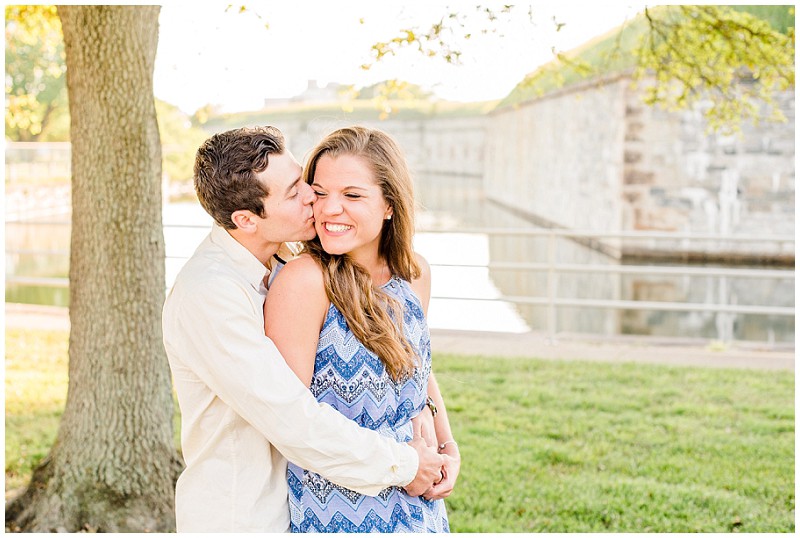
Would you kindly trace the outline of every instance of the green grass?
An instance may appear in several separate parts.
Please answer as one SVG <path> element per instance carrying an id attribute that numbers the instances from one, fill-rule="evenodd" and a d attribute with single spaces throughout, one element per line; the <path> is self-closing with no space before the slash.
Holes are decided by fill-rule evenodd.
<path id="1" fill-rule="evenodd" d="M 790 372 L 727 370 L 629 364 L 612 364 L 435 355 L 434 364 L 464 461 L 456 489 L 447 502 L 453 532 L 794 532 L 794 375 Z M 6 337 L 6 491 L 25 485 L 33 466 L 46 454 L 53 440 L 66 393 L 66 333 L 8 329 Z"/>
<path id="2" fill-rule="evenodd" d="M 48 331 L 6 328 L 5 382 L 5 493 L 26 486 L 33 469 L 47 454 L 56 437 L 58 425 L 66 402 L 68 377 L 68 333 L 64 331 Z M 175 436 L 176 448 L 180 443 L 180 419 L 176 414 L 175 423 Z"/>
<path id="3" fill-rule="evenodd" d="M 66 398 L 67 386 L 67 333 L 25 330 L 6 330 L 5 382 L 5 491 L 23 486 L 30 476 L 32 468 L 47 454 L 55 436 Z"/>
<path id="4" fill-rule="evenodd" d="M 448 504 L 453 531 L 468 532 L 789 532 L 794 530 L 794 378 L 793 373 L 668 367 L 632 364 L 604 364 L 473 357 L 437 356 L 434 366 L 462 453 L 462 468 L 457 487 Z"/>

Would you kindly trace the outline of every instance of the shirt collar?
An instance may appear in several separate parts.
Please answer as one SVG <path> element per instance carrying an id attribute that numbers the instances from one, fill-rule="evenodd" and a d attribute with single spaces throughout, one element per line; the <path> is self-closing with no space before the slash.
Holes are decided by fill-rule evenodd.
<path id="1" fill-rule="evenodd" d="M 250 284 L 256 289 L 263 287 L 265 279 L 271 271 L 263 265 L 252 253 L 235 239 L 222 227 L 214 222 L 211 231 L 211 241 L 222 249 L 231 259 L 234 265 L 245 277 Z"/>

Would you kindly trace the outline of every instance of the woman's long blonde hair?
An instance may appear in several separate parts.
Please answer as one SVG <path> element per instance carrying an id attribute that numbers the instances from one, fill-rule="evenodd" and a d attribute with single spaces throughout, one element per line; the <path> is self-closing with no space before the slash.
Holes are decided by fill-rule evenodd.
<path id="1" fill-rule="evenodd" d="M 413 183 L 404 157 L 397 143 L 387 134 L 379 130 L 358 126 L 335 130 L 321 141 L 312 152 L 304 171 L 304 181 L 313 185 L 318 160 L 324 155 L 335 157 L 346 155 L 360 157 L 370 166 L 375 180 L 392 212 L 391 220 L 384 220 L 379 243 L 379 256 L 386 261 L 391 274 L 410 282 L 421 274 L 412 245 L 414 229 L 414 204 Z M 402 328 L 403 318 L 403 307 L 385 292 L 374 286 L 369 272 L 346 254 L 334 255 L 326 253 L 318 237 L 305 243 L 305 249 L 322 267 L 327 297 L 343 315 L 351 331 L 362 344 L 381 359 L 392 379 L 399 380 L 412 374 L 417 362 L 417 354 L 404 336 Z"/>

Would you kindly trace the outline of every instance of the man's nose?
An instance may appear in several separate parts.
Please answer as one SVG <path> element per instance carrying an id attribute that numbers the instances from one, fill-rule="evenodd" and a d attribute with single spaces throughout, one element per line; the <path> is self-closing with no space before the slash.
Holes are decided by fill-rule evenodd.
<path id="1" fill-rule="evenodd" d="M 306 205 L 313 204 L 318 199 L 313 189 L 309 184 L 303 183 L 304 187 L 303 200 Z"/>

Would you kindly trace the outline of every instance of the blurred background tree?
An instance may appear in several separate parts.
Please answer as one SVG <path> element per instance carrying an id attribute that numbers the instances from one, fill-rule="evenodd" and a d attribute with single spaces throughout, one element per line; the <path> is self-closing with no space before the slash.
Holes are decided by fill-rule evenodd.
<path id="1" fill-rule="evenodd" d="M 554 60 L 533 70 L 498 106 L 509 106 L 580 80 L 620 71 L 629 71 L 644 87 L 645 103 L 675 111 L 703 101 L 710 103 L 704 109 L 711 128 L 735 131 L 742 121 L 784 120 L 774 103 L 773 94 L 794 86 L 794 5 L 690 6 L 653 6 L 633 19 L 571 51 L 554 51 Z M 13 141 L 68 141 L 69 114 L 66 99 L 64 51 L 60 25 L 54 6 L 30 6 L 8 5 L 6 9 L 6 138 Z M 428 26 L 403 27 L 394 35 L 371 46 L 372 60 L 361 67 L 368 70 L 376 63 L 410 48 L 425 57 L 438 57 L 449 63 L 460 64 L 462 53 L 457 43 L 473 38 L 474 33 L 502 33 L 503 24 L 511 17 L 535 18 L 535 6 L 506 6 L 496 9 L 484 6 L 446 13 Z M 170 179 L 190 179 L 194 150 L 207 134 L 201 126 L 221 112 L 210 104 L 197 110 L 191 118 L 170 104 L 157 101 L 162 143 L 169 148 L 164 154 L 164 171 Z M 345 88 L 347 95 L 355 100 L 371 99 L 384 118 L 393 112 L 390 102 L 400 100 L 427 100 L 432 94 L 414 84 L 394 79 L 362 88 Z M 263 19 L 267 16 L 244 6 L 239 11 Z M 553 21 L 558 29 L 570 22 Z"/>
<path id="2" fill-rule="evenodd" d="M 6 105 L 5 132 L 7 138 L 16 141 L 59 141 L 68 139 L 69 119 L 67 107 L 66 70 L 61 24 L 57 16 L 55 6 L 36 6 L 7 5 L 5 9 L 6 25 L 5 47 L 6 83 Z"/>
<path id="3" fill-rule="evenodd" d="M 42 142 L 69 141 L 69 112 L 66 81 L 66 65 L 61 24 L 55 6 L 39 5 L 9 5 L 5 7 L 6 25 L 6 102 L 5 133 L 6 139 L 17 142 Z M 174 105 L 155 99 L 161 141 L 165 148 L 163 155 L 163 172 L 171 181 L 191 181 L 195 151 L 208 135 L 205 131 L 192 125 L 191 118 Z"/>
<path id="4" fill-rule="evenodd" d="M 512 106 L 561 87 L 602 75 L 628 71 L 643 89 L 643 99 L 648 105 L 679 111 L 701 103 L 710 129 L 728 132 L 737 131 L 743 121 L 786 121 L 774 100 L 775 92 L 794 88 L 794 56 L 795 52 L 794 7 L 790 5 L 758 6 L 653 6 L 620 26 L 569 52 L 554 51 L 555 59 L 531 72 L 498 106 Z"/>

